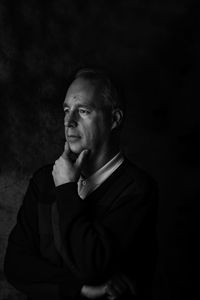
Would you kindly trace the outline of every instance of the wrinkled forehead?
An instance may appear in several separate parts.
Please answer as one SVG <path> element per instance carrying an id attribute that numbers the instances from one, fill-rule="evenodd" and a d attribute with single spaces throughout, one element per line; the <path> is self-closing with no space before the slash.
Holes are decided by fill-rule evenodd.
<path id="1" fill-rule="evenodd" d="M 80 78 L 76 78 L 69 87 L 67 91 L 66 96 L 64 102 L 64 106 L 81 105 L 89 105 L 95 107 L 99 107 L 103 105 L 103 101 L 102 99 L 100 90 L 97 84 L 95 84 L 90 81 L 86 79 Z"/>

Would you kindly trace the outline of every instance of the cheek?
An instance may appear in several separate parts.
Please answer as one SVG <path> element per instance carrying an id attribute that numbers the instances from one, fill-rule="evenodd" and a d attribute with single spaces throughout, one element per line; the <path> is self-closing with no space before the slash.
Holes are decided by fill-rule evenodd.
<path id="1" fill-rule="evenodd" d="M 106 129 L 104 125 L 100 123 L 101 124 L 95 124 L 94 126 L 89 133 L 89 137 L 88 137 L 93 145 L 96 144 L 94 145 L 100 146 L 106 139 L 107 134 Z"/>
<path id="2" fill-rule="evenodd" d="M 101 144 L 106 138 L 109 132 L 109 125 L 104 119 L 100 118 L 95 118 L 95 120 L 89 120 L 88 122 L 84 122 L 81 127 L 83 142 L 89 144 L 93 145 L 96 144 Z"/>
<path id="3" fill-rule="evenodd" d="M 94 138 L 94 131 L 93 129 L 95 128 L 89 127 L 84 127 L 83 132 L 83 142 L 88 144 L 88 143 L 90 144 Z"/>
<path id="4" fill-rule="evenodd" d="M 88 124 L 84 124 L 84 126 L 82 128 L 82 142 L 87 145 L 87 146 L 92 145 L 94 144 L 95 138 L 98 134 L 97 131 L 96 124 L 93 124 L 92 122 Z"/>

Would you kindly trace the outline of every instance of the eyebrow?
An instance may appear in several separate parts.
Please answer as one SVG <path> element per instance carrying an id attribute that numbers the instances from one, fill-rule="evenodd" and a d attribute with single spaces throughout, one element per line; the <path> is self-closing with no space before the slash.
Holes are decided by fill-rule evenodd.
<path id="1" fill-rule="evenodd" d="M 90 109 L 94 109 L 94 106 L 86 104 L 78 104 L 77 106 L 78 108 L 83 107 Z M 63 109 L 68 108 L 70 107 L 64 102 L 63 105 Z"/>

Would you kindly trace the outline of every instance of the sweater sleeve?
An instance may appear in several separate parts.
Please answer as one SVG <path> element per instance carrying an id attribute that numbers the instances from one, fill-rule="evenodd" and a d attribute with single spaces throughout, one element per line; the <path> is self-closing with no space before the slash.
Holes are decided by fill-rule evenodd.
<path id="1" fill-rule="evenodd" d="M 76 183 L 67 183 L 56 188 L 56 192 L 57 206 L 59 219 L 60 233 L 64 251 L 63 255 L 68 260 L 69 264 L 84 276 L 86 280 L 90 285 L 105 279 L 114 265 L 117 271 L 126 259 L 127 249 L 135 242 L 135 256 L 139 253 L 138 249 L 141 249 L 145 244 L 146 234 L 150 228 L 151 218 L 153 218 L 152 211 L 151 192 L 139 189 L 133 184 L 130 193 L 128 192 L 118 198 L 116 202 L 111 208 L 107 210 L 103 217 L 99 219 L 89 218 L 87 201 L 84 201 L 78 196 Z M 138 246 L 138 242 L 141 236 L 143 236 L 143 242 Z"/>
<path id="2" fill-rule="evenodd" d="M 34 299 L 43 299 L 47 297 L 49 299 L 61 299 L 66 296 L 75 298 L 80 292 L 83 282 L 79 279 L 65 266 L 59 266 L 42 257 L 40 252 L 39 245 L 38 220 L 37 211 L 37 203 L 39 196 L 39 190 L 36 182 L 33 177 L 30 182 L 22 204 L 18 213 L 16 224 L 9 237 L 4 263 L 4 271 L 7 279 L 13 286 Z"/>

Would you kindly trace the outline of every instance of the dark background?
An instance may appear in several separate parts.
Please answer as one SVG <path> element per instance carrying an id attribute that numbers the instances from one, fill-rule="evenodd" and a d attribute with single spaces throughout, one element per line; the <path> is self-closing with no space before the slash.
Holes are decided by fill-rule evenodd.
<path id="1" fill-rule="evenodd" d="M 154 299 L 181 299 L 186 295 L 190 300 L 199 284 L 194 272 L 199 271 L 198 258 L 199 250 L 198 245 L 199 233 L 197 229 L 199 214 L 198 205 L 200 192 L 199 185 L 200 148 L 198 144 L 200 128 L 200 122 L 198 105 L 200 93 L 199 88 L 200 46 L 199 27 L 200 23 L 198 1 L 184 0 L 180 1 L 168 0 L 141 1 L 133 0 L 110 1 L 38 0 L 23 0 L 19 1 L 1 0 L 0 5 L 0 299 L 23 299 L 21 295 L 7 283 L 2 268 L 8 235 L 15 222 L 17 212 L 31 175 L 37 168 L 56 159 L 61 153 L 64 141 L 62 104 L 66 91 L 66 84 L 70 73 L 79 66 L 88 65 L 96 65 L 104 67 L 114 74 L 125 88 L 128 108 L 126 124 L 122 133 L 123 148 L 128 157 L 149 172 L 158 183 L 160 194 L 158 227 L 159 255 L 154 284 Z"/>

